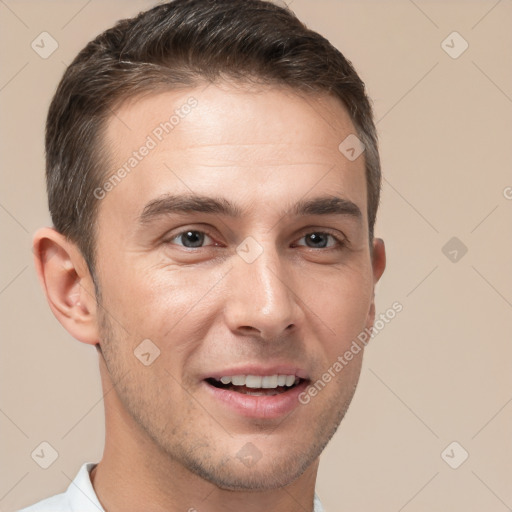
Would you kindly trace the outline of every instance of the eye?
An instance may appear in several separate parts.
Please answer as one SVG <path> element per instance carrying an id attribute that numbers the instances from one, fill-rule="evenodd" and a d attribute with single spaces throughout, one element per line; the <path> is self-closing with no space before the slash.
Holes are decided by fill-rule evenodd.
<path id="1" fill-rule="evenodd" d="M 310 233 L 307 233 L 304 237 L 300 238 L 305 240 L 305 244 L 298 243 L 298 245 L 304 245 L 310 248 L 330 248 L 336 246 L 336 245 L 341 246 L 345 245 L 340 239 L 333 235 L 329 233 L 323 232 L 314 232 Z M 333 240 L 333 243 L 329 244 L 329 239 Z"/>
<path id="2" fill-rule="evenodd" d="M 170 239 L 168 243 L 175 243 L 175 241 L 180 241 L 175 245 L 180 245 L 187 248 L 197 248 L 202 247 L 206 239 L 212 240 L 206 233 L 201 231 L 195 230 L 189 230 L 182 232 Z"/>

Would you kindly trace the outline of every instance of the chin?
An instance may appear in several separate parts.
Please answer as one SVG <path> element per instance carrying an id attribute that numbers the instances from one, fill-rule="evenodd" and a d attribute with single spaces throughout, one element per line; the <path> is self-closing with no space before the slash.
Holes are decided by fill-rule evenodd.
<path id="1" fill-rule="evenodd" d="M 319 443 L 305 441 L 298 443 L 296 438 L 287 443 L 283 443 L 279 446 L 272 446 L 272 442 L 264 446 L 260 439 L 254 439 L 254 444 L 250 441 L 235 449 L 232 442 L 225 445 L 222 450 L 215 449 L 211 450 L 211 445 L 205 444 L 198 450 L 183 452 L 179 454 L 180 464 L 204 480 L 223 490 L 238 491 L 263 491 L 281 488 L 291 484 L 316 462 L 326 441 Z M 260 447 L 261 451 L 256 446 Z"/>
<path id="2" fill-rule="evenodd" d="M 292 483 L 304 473 L 311 463 L 310 461 L 292 464 L 288 463 L 281 464 L 276 461 L 272 461 L 264 465 L 260 462 L 261 466 L 257 469 L 254 467 L 250 468 L 242 467 L 242 464 L 236 461 L 238 463 L 230 462 L 226 466 L 219 468 L 194 468 L 197 475 L 213 484 L 217 487 L 224 490 L 239 491 L 252 491 L 256 492 L 282 488 Z"/>

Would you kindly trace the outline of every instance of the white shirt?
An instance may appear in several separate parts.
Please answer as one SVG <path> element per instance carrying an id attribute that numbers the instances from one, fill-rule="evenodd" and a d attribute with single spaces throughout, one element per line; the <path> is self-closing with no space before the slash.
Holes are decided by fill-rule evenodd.
<path id="1" fill-rule="evenodd" d="M 48 498 L 21 510 L 18 512 L 105 512 L 100 503 L 95 492 L 90 479 L 90 472 L 96 465 L 96 463 L 85 463 L 81 467 L 78 473 L 65 492 Z M 323 506 L 315 493 L 314 502 L 314 508 L 313 512 L 324 512 Z"/>

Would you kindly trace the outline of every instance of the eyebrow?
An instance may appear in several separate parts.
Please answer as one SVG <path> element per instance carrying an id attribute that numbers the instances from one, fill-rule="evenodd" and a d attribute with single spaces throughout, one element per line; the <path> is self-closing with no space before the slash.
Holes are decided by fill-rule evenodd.
<path id="1" fill-rule="evenodd" d="M 224 198 L 193 194 L 181 195 L 166 194 L 149 202 L 144 208 L 139 218 L 140 224 L 147 224 L 159 217 L 168 215 L 184 213 L 202 213 L 220 215 L 239 219 L 244 214 L 244 209 Z M 353 217 L 358 220 L 362 220 L 362 213 L 359 207 L 350 200 L 330 195 L 304 200 L 299 200 L 283 215 L 290 214 L 297 216 L 316 215 L 337 215 Z"/>

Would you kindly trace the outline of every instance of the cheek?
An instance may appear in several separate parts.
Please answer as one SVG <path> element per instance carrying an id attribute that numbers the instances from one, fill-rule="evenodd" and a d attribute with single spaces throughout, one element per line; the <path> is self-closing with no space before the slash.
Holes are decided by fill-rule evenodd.
<path id="1" fill-rule="evenodd" d="M 310 288 L 307 294 L 304 288 L 304 297 L 309 297 L 304 301 L 318 317 L 325 327 L 326 336 L 333 341 L 327 345 L 332 356 L 336 356 L 348 346 L 366 327 L 373 296 L 373 283 L 371 275 L 371 269 L 366 267 L 359 270 L 353 269 L 343 269 L 329 278 L 324 278 L 314 288 L 321 291 L 313 294 Z"/>
<path id="2" fill-rule="evenodd" d="M 173 343 L 173 346 L 179 345 L 181 339 L 189 340 L 194 338 L 183 333 L 183 328 L 196 329 L 198 324 L 190 321 L 200 313 L 205 317 L 213 312 L 212 298 L 216 295 L 214 291 L 217 284 L 221 282 L 225 271 L 220 268 L 199 269 L 190 267 L 152 267 L 136 269 L 136 265 L 125 265 L 130 271 L 123 271 L 105 278 L 105 303 L 112 313 L 133 337 L 154 339 L 156 343 Z M 180 336 L 175 335 L 179 332 Z"/>

